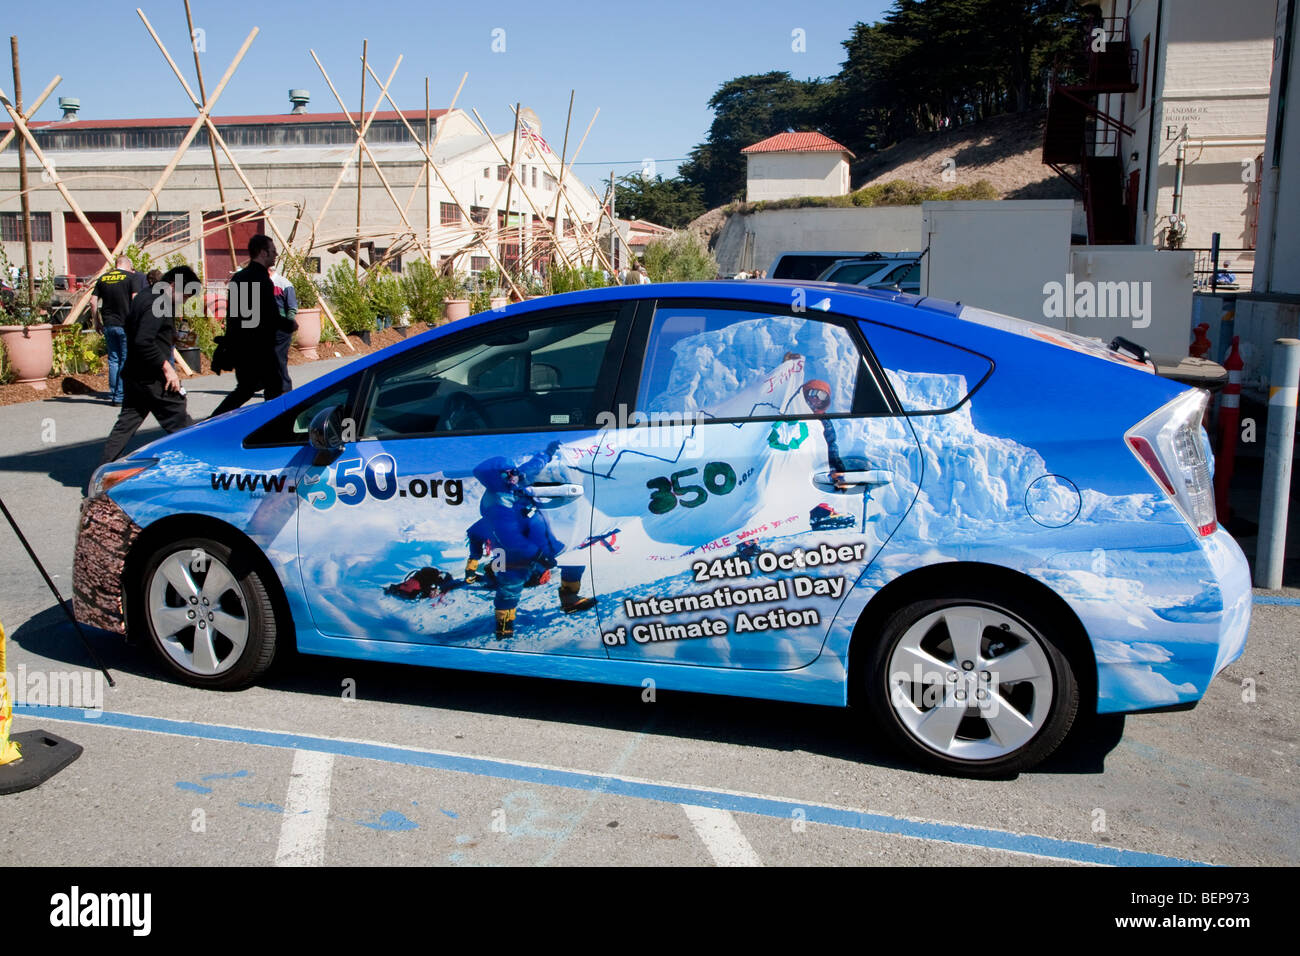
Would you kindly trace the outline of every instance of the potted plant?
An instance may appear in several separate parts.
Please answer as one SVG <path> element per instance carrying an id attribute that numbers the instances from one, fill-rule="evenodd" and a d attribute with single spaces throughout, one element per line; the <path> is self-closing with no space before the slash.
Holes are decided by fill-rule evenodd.
<path id="1" fill-rule="evenodd" d="M 369 273 L 366 279 L 366 294 L 375 317 L 376 328 L 381 330 L 391 327 L 394 321 L 401 315 L 405 308 L 405 300 L 399 280 L 387 267 L 382 266 Z"/>
<path id="2" fill-rule="evenodd" d="M 317 348 L 321 340 L 321 313 L 318 287 L 306 270 L 304 256 L 289 249 L 284 255 L 282 264 L 284 276 L 292 283 L 298 307 L 295 319 L 299 325 L 294 337 L 294 347 L 306 358 L 315 360 L 318 356 Z"/>
<path id="3" fill-rule="evenodd" d="M 52 370 L 54 358 L 53 341 L 53 326 L 47 321 L 49 308 L 54 292 L 51 268 L 46 266 L 36 286 L 35 301 L 29 300 L 25 276 L 18 281 L 12 299 L 0 299 L 0 339 L 15 380 L 39 390 L 46 389 L 45 380 Z M 9 274 L 10 264 L 0 245 L 0 269 Z"/>
<path id="4" fill-rule="evenodd" d="M 422 322 L 429 326 L 441 325 L 446 300 L 456 292 L 456 279 L 439 274 L 427 261 L 417 260 L 406 268 L 401 283 L 406 312 L 412 322 Z"/>
<path id="5" fill-rule="evenodd" d="M 376 329 L 376 315 L 368 291 L 358 279 L 349 263 L 339 261 L 329 269 L 323 291 L 329 300 L 344 334 L 357 334 L 365 344 L 370 345 L 370 333 Z"/>
<path id="6" fill-rule="evenodd" d="M 444 321 L 449 322 L 468 317 L 471 313 L 471 287 L 468 280 L 458 280 L 453 278 L 453 284 L 449 292 L 449 296 L 444 302 Z"/>

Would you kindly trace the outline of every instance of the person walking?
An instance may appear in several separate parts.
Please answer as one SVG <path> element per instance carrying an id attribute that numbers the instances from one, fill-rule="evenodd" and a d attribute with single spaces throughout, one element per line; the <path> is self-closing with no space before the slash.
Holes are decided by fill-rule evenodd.
<path id="1" fill-rule="evenodd" d="M 127 256 L 119 256 L 114 268 L 104 273 L 96 283 L 91 300 L 91 311 L 95 329 L 104 335 L 107 355 L 109 400 L 116 407 L 122 404 L 124 392 L 122 373 L 128 351 L 126 320 L 133 298 L 146 288 L 144 277 L 130 268 L 132 264 Z"/>
<path id="2" fill-rule="evenodd" d="M 268 401 L 284 393 L 288 378 L 287 370 L 282 374 L 276 351 L 277 331 L 287 328 L 277 302 L 274 285 L 269 270 L 278 256 L 274 241 L 262 233 L 250 238 L 248 246 L 249 264 L 230 278 L 224 343 L 233 358 L 236 386 L 216 408 L 213 417 L 238 408 L 260 391 Z"/>
<path id="3" fill-rule="evenodd" d="M 295 289 L 292 284 L 279 270 L 272 266 L 269 270 L 274 287 L 281 323 L 277 328 L 275 339 L 275 352 L 279 371 L 282 381 L 282 388 L 285 392 L 292 390 L 293 386 L 288 370 L 288 356 L 293 337 L 298 328 L 296 317 L 298 308 Z"/>
<path id="4" fill-rule="evenodd" d="M 187 409 L 186 397 L 172 362 L 176 317 L 182 315 L 185 301 L 200 290 L 198 277 L 190 267 L 182 265 L 167 270 L 156 285 L 133 297 L 125 322 L 125 329 L 129 341 L 126 360 L 120 375 L 123 385 L 122 409 L 104 447 L 100 464 L 116 460 L 145 419 L 151 414 L 168 435 L 193 423 Z"/>

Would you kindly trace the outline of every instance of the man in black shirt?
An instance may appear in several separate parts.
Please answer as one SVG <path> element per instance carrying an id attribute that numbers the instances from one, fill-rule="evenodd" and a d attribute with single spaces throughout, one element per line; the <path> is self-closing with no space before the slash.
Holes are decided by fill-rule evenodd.
<path id="1" fill-rule="evenodd" d="M 239 407 L 262 390 L 267 401 L 279 396 L 285 389 L 277 354 L 277 332 L 292 332 L 293 324 L 282 315 L 276 298 L 274 284 L 269 272 L 277 257 L 276 245 L 269 236 L 258 234 L 251 238 L 248 245 L 249 265 L 230 278 L 224 342 L 233 356 L 237 387 L 216 407 L 213 417 Z"/>
<path id="2" fill-rule="evenodd" d="M 121 371 L 126 359 L 128 345 L 125 324 L 131 301 L 145 287 L 144 276 L 130 270 L 131 262 L 125 255 L 116 259 L 116 267 L 103 274 L 96 284 L 91 302 L 95 326 L 103 332 L 106 345 L 110 399 L 113 405 L 120 405 L 123 399 L 124 387 Z"/>
<path id="3" fill-rule="evenodd" d="M 101 463 L 116 460 L 145 419 L 152 414 L 166 433 L 171 433 L 192 423 L 178 376 L 171 362 L 175 332 L 175 317 L 182 313 L 184 302 L 201 289 L 197 276 L 188 266 L 178 266 L 166 271 L 155 285 L 136 296 L 132 301 L 125 325 L 129 341 L 127 359 L 122 374 L 125 381 L 122 409 L 106 443 Z"/>

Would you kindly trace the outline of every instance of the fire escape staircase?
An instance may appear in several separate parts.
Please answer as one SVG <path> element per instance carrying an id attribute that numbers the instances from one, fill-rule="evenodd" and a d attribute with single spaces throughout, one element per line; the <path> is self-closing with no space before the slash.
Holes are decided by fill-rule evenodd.
<path id="1" fill-rule="evenodd" d="M 1130 93 L 1137 89 L 1136 54 L 1129 41 L 1127 17 L 1101 19 L 1099 27 L 1105 37 L 1090 32 L 1084 38 L 1089 48 L 1088 72 L 1084 82 L 1068 85 L 1053 82 L 1043 140 L 1042 161 L 1081 192 L 1087 216 L 1088 239 L 1091 244 L 1131 243 L 1131 218 L 1125 204 L 1124 164 L 1121 149 L 1121 135 L 1134 136 L 1135 129 L 1097 107 L 1101 94 Z M 1078 169 L 1078 175 L 1070 173 L 1068 165 Z"/>

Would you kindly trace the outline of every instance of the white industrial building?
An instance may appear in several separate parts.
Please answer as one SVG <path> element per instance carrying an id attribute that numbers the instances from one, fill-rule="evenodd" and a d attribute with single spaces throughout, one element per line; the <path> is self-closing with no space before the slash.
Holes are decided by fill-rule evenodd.
<path id="1" fill-rule="evenodd" d="M 365 139 L 399 203 L 395 204 L 367 159 L 361 164 L 360 243 L 362 263 L 379 261 L 398 243 L 403 252 L 388 261 L 396 269 L 420 253 L 416 243 L 428 244 L 436 261 L 454 260 L 454 268 L 476 272 L 492 264 L 482 245 L 468 249 L 476 232 L 489 234 L 492 249 L 508 267 L 536 267 L 547 258 L 542 219 L 559 231 L 563 248 L 573 255 L 581 228 L 595 232 L 602 204 L 583 183 L 566 176 L 563 192 L 557 187 L 561 161 L 541 135 L 539 122 L 521 122 L 516 159 L 517 183 L 507 175 L 515 131 L 511 122 L 491 140 L 464 111 L 432 110 L 427 131 L 424 110 L 377 113 Z M 357 243 L 357 137 L 345 113 L 315 114 L 305 111 L 305 91 L 295 91 L 294 113 L 214 118 L 219 131 L 280 229 L 323 272 Z M 194 118 L 105 120 L 80 118 L 74 101 L 64 101 L 64 119 L 31 123 L 34 136 L 105 245 L 113 249 L 187 132 Z M 203 262 L 206 281 L 220 282 L 242 263 L 247 237 L 269 228 L 223 155 L 221 177 L 238 258 L 233 265 L 206 130 L 198 134 L 132 238 L 157 258 L 178 250 L 191 262 Z M 55 273 L 87 278 L 103 268 L 103 255 L 30 151 L 27 156 L 34 259 L 43 265 L 50 258 Z M 0 239 L 12 263 L 23 262 L 17 144 L 0 153 Z M 432 152 L 437 171 L 426 189 L 426 159 L 411 130 L 422 140 L 436 141 Z M 320 214 L 348 157 L 354 161 L 322 218 Z M 396 205 L 402 205 L 411 230 L 403 222 Z M 520 116 L 536 120 L 526 108 Z"/>
<path id="2" fill-rule="evenodd" d="M 850 190 L 849 161 L 854 158 L 852 153 L 835 141 L 817 132 L 785 132 L 767 138 L 741 150 L 747 161 L 747 180 L 746 199 L 751 202 L 811 196 L 845 196 Z"/>

